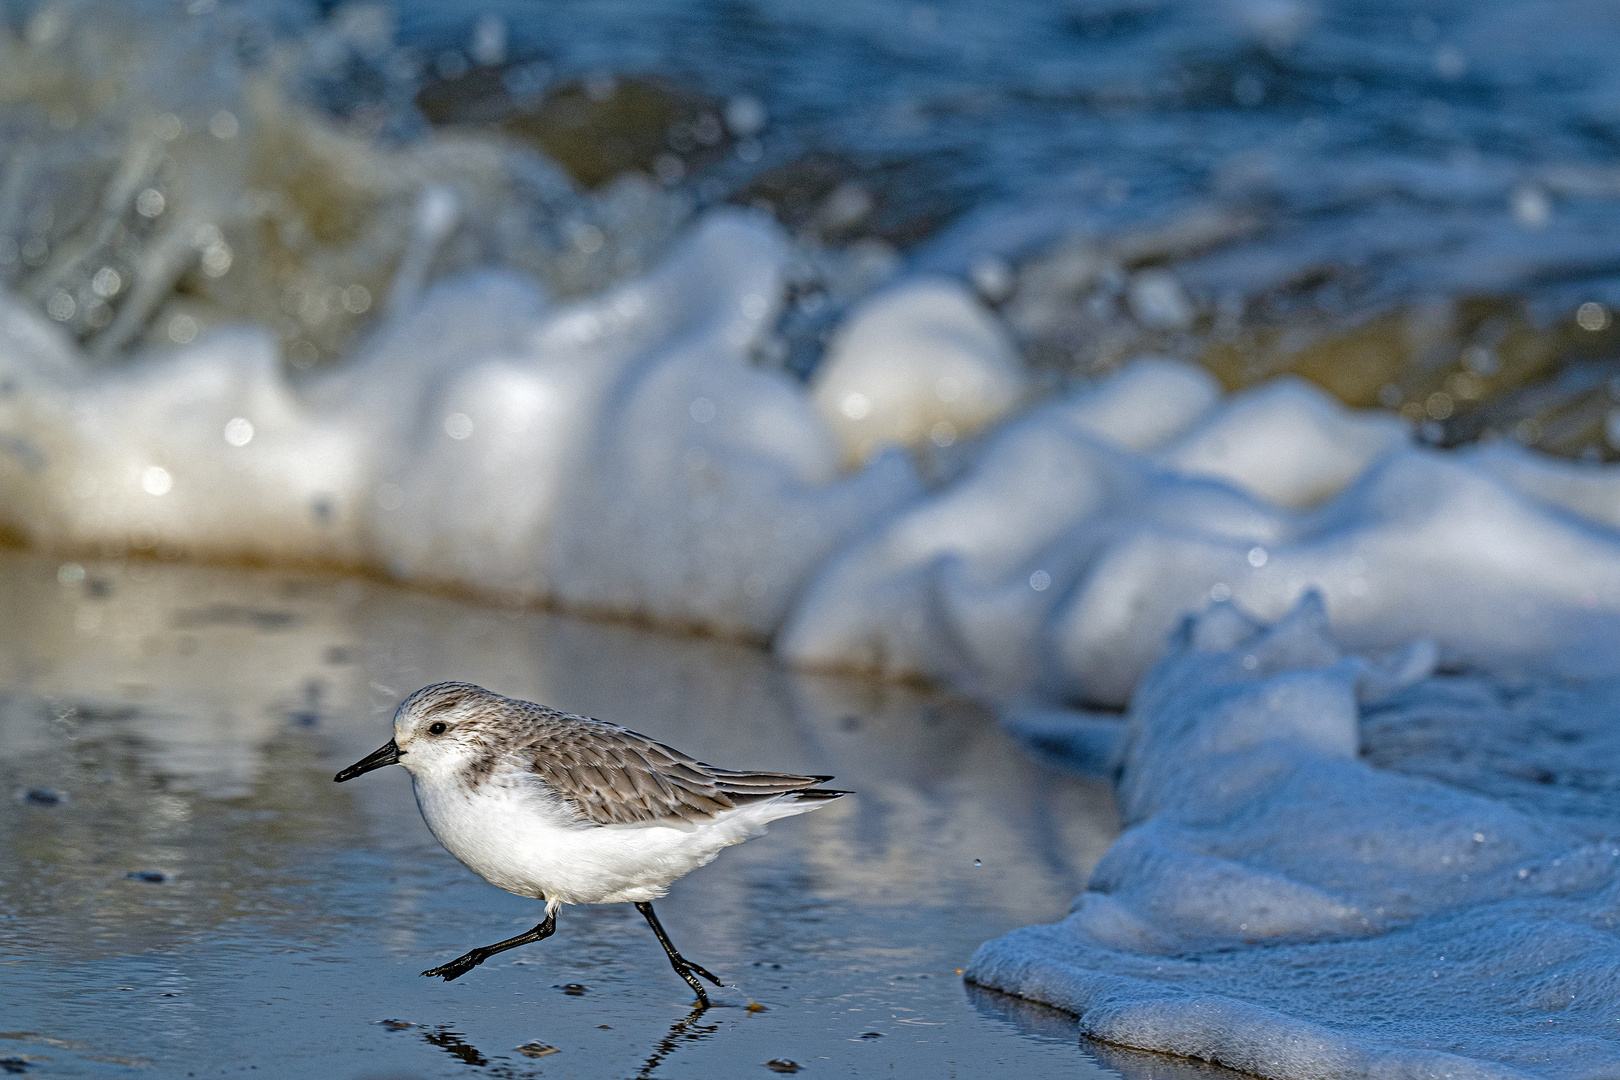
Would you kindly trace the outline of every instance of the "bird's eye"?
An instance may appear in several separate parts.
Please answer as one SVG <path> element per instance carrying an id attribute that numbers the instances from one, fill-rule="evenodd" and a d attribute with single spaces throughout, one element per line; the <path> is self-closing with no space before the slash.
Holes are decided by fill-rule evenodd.
<path id="1" fill-rule="evenodd" d="M 435 722 L 427 728 L 428 733 L 432 735 L 442 735 L 447 729 L 447 725 L 442 722 Z"/>

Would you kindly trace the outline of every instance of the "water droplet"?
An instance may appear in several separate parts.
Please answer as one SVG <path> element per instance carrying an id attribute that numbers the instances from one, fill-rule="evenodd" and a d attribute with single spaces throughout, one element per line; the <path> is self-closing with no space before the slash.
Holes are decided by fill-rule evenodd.
<path id="1" fill-rule="evenodd" d="M 369 290 L 363 286 L 357 284 L 344 289 L 341 295 L 341 303 L 345 310 L 352 314 L 359 315 L 368 310 L 372 302 L 372 298 Z"/>
<path id="2" fill-rule="evenodd" d="M 767 114 L 764 105 L 756 98 L 749 95 L 740 95 L 728 101 L 725 111 L 725 122 L 728 129 L 738 138 L 748 138 L 758 134 L 766 126 Z"/>
<path id="3" fill-rule="evenodd" d="M 113 267 L 105 266 L 96 272 L 92 279 L 92 289 L 96 295 L 104 299 L 110 298 L 118 293 L 122 287 L 122 277 Z"/>
<path id="4" fill-rule="evenodd" d="M 234 114 L 226 110 L 220 110 L 211 117 L 208 124 L 209 132 L 216 138 L 222 140 L 232 139 L 238 134 L 240 126 L 238 121 Z"/>
<path id="5" fill-rule="evenodd" d="M 202 263 L 204 273 L 210 277 L 221 277 L 229 270 L 233 260 L 233 253 L 230 247 L 221 240 L 210 244 L 203 252 Z"/>
<path id="6" fill-rule="evenodd" d="M 487 12 L 479 17 L 474 27 L 470 48 L 474 59 L 481 65 L 494 66 L 503 63 L 507 57 L 508 31 L 505 20 L 498 14 Z"/>
<path id="7" fill-rule="evenodd" d="M 605 242 L 605 237 L 602 231 L 594 225 L 584 224 L 575 229 L 573 233 L 573 243 L 578 250 L 587 255 L 594 254 L 602 248 Z"/>
<path id="8" fill-rule="evenodd" d="M 852 420 L 859 420 L 865 418 L 871 412 L 871 403 L 867 396 L 858 392 L 852 392 L 844 397 L 840 405 L 840 411 L 848 418 Z"/>
<path id="9" fill-rule="evenodd" d="M 1195 315 L 1192 302 L 1179 282 L 1168 270 L 1146 270 L 1136 275 L 1131 281 L 1127 297 L 1129 307 L 1136 319 L 1151 330 L 1184 329 L 1191 325 Z"/>
<path id="10" fill-rule="evenodd" d="M 161 496 L 167 493 L 172 489 L 173 481 L 171 474 L 161 466 L 152 465 L 143 470 L 141 476 L 141 487 L 148 493 L 154 496 Z"/>
<path id="11" fill-rule="evenodd" d="M 1540 229 L 1548 223 L 1552 210 L 1551 202 L 1545 191 L 1533 185 L 1526 185 L 1516 188 L 1512 193 L 1510 199 L 1510 210 L 1516 223 L 1524 229 Z"/>
<path id="12" fill-rule="evenodd" d="M 227 422 L 223 432 L 225 441 L 232 446 L 239 447 L 247 445 L 252 439 L 255 433 L 254 425 L 247 419 L 242 417 L 236 417 Z"/>

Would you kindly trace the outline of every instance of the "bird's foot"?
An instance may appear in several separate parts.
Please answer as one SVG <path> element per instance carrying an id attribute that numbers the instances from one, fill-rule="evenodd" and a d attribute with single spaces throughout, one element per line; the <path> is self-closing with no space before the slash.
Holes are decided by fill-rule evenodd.
<path id="1" fill-rule="evenodd" d="M 711 1004 L 707 995 L 702 985 L 692 971 L 695 966 L 683 961 L 674 963 L 675 970 L 680 976 L 693 990 L 697 997 L 697 1009 L 707 1009 Z"/>
<path id="2" fill-rule="evenodd" d="M 718 987 L 725 986 L 718 978 L 702 966 L 687 960 L 677 954 L 671 958 L 676 971 L 696 993 L 700 1009 L 707 1009 L 711 1004 L 703 987 L 696 976 L 700 975 Z"/>
<path id="3" fill-rule="evenodd" d="M 725 984 L 709 971 L 696 963 L 681 958 L 681 963 L 687 971 L 694 973 L 703 977 L 713 984 L 718 987 L 723 987 Z"/>
<path id="4" fill-rule="evenodd" d="M 464 975 L 483 962 L 488 957 L 479 951 L 475 950 L 441 966 L 422 972 L 421 975 L 427 977 L 438 976 L 448 982 Z"/>

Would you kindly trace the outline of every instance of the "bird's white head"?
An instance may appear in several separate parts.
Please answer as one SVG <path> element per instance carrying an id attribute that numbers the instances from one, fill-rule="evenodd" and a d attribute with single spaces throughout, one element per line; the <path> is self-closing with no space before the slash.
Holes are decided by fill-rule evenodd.
<path id="1" fill-rule="evenodd" d="M 336 775 L 339 783 L 388 764 L 401 764 L 419 780 L 442 781 L 457 777 L 470 777 L 489 767 L 497 741 L 498 724 L 494 724 L 506 699 L 470 683 L 445 682 L 431 685 L 413 693 L 399 706 L 394 718 L 395 736 L 388 744 Z"/>
<path id="2" fill-rule="evenodd" d="M 415 692 L 395 711 L 395 741 L 402 765 L 416 777 L 427 779 L 446 778 L 476 770 L 488 759 L 496 742 L 492 723 L 506 699 L 471 683 L 448 682 L 431 685 Z"/>

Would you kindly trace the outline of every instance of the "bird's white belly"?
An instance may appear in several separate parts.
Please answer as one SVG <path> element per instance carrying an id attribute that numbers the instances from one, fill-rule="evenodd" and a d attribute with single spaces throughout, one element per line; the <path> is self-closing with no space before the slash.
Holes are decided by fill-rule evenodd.
<path id="1" fill-rule="evenodd" d="M 650 901 L 664 895 L 671 882 L 712 860 L 725 847 L 761 834 L 767 821 L 781 815 L 786 806 L 764 813 L 772 804 L 755 804 L 695 825 L 580 825 L 555 804 L 534 795 L 531 789 L 490 781 L 473 792 L 461 786 L 415 783 L 418 805 L 432 833 L 457 860 L 491 883 L 517 895 L 566 904 Z"/>

